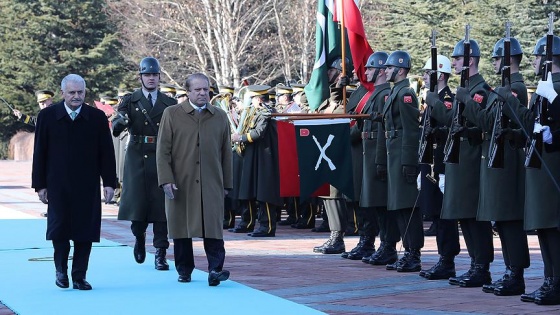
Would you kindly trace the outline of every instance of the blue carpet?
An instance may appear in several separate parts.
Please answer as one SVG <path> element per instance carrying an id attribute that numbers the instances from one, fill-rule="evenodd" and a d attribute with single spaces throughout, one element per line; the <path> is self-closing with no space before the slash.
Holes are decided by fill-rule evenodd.
<path id="1" fill-rule="evenodd" d="M 209 287 L 207 283 L 207 273 L 197 270 L 193 271 L 191 283 L 177 283 L 177 274 L 172 265 L 170 271 L 155 271 L 152 263 L 153 255 L 148 254 L 145 264 L 139 265 L 134 262 L 131 255 L 131 248 L 106 240 L 93 246 L 87 279 L 93 286 L 93 291 L 82 291 L 70 289 L 61 289 L 55 286 L 55 271 L 52 259 L 52 244 L 44 240 L 46 220 L 0 220 L 0 300 L 15 312 L 23 315 L 110 314 L 232 314 L 262 312 L 268 315 L 275 314 L 323 314 L 317 310 L 262 292 L 232 281 L 224 281 L 217 287 Z"/>

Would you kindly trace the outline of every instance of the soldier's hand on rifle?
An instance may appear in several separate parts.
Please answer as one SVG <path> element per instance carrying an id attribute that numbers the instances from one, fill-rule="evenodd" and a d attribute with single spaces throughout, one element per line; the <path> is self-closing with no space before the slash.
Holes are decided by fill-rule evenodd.
<path id="1" fill-rule="evenodd" d="M 376 168 L 376 177 L 380 180 L 384 182 L 387 181 L 387 166 L 385 165 L 377 165 Z"/>
<path id="2" fill-rule="evenodd" d="M 470 100 L 472 99 L 470 95 L 470 93 L 468 89 L 463 87 L 459 87 L 457 88 L 456 99 L 459 101 L 464 104 L 465 104 Z"/>
<path id="3" fill-rule="evenodd" d="M 540 80 L 537 86 L 535 93 L 541 96 L 546 98 L 551 104 L 558 95 L 554 88 L 552 80 L 552 76 L 551 72 L 549 72 L 547 78 L 547 80 L 545 81 Z"/>
<path id="4" fill-rule="evenodd" d="M 494 90 L 501 98 L 502 101 L 507 101 L 507 100 L 512 94 L 511 88 L 510 85 L 507 85 L 503 87 L 499 87 Z"/>
<path id="5" fill-rule="evenodd" d="M 421 174 L 418 174 L 416 181 L 417 183 L 417 190 L 420 191 L 421 191 Z"/>
<path id="6" fill-rule="evenodd" d="M 432 92 L 428 91 L 426 95 L 425 101 L 428 106 L 433 107 L 438 100 L 439 100 L 439 96 L 437 92 Z"/>
<path id="7" fill-rule="evenodd" d="M 14 108 L 13 113 L 18 119 L 21 119 L 22 115 L 22 114 L 19 110 L 15 109 Z"/>
<path id="8" fill-rule="evenodd" d="M 414 183 L 416 180 L 418 174 L 416 166 L 408 165 L 403 165 L 402 168 L 402 173 L 407 183 Z"/>
<path id="9" fill-rule="evenodd" d="M 174 193 L 173 191 L 178 189 L 175 184 L 167 183 L 168 184 L 164 184 L 163 187 L 164 192 L 167 198 L 172 199 L 174 199 Z"/>

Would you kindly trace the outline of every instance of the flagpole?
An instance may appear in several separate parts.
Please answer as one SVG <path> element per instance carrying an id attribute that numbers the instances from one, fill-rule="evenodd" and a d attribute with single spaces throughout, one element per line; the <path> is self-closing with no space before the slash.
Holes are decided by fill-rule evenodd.
<path id="1" fill-rule="evenodd" d="M 342 69 L 342 73 L 345 77 L 346 75 L 346 64 L 345 49 L 346 43 L 345 36 L 345 27 L 344 6 L 342 2 L 345 0 L 336 1 L 340 4 L 339 5 L 338 10 L 340 11 L 340 15 L 341 35 L 341 51 L 342 49 L 341 55 L 342 59 L 341 61 Z M 343 85 L 342 89 L 343 101 L 343 110 L 345 114 L 346 112 L 346 85 Z"/>

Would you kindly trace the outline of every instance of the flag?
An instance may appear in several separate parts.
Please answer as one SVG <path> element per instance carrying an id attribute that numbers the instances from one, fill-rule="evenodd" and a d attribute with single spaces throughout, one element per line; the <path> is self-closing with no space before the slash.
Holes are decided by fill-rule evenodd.
<path id="1" fill-rule="evenodd" d="M 350 134 L 349 119 L 339 119 L 325 120 L 322 119 L 318 120 L 304 120 L 294 121 L 296 142 L 298 155 L 298 163 L 300 179 L 300 196 L 302 200 L 306 199 L 318 188 L 324 184 L 328 183 L 338 189 L 346 196 L 354 196 L 352 162 L 350 143 Z"/>
<path id="2" fill-rule="evenodd" d="M 105 113 L 107 117 L 110 117 L 114 112 L 113 106 L 104 104 L 102 102 L 98 101 L 94 101 L 95 107 L 101 110 Z"/>
<path id="3" fill-rule="evenodd" d="M 333 19 L 334 5 L 333 0 L 318 0 L 318 5 L 316 29 L 316 56 L 310 80 L 305 89 L 305 93 L 311 110 L 316 110 L 324 100 L 328 98 L 330 93 L 327 73 L 328 69 L 328 61 L 332 62 L 334 57 L 342 55 L 341 38 L 341 33 L 337 23 Z"/>
<path id="4" fill-rule="evenodd" d="M 352 61 L 357 75 L 362 85 L 370 91 L 374 88 L 372 82 L 368 82 L 365 73 L 365 66 L 370 55 L 373 54 L 373 50 L 367 41 L 362 18 L 357 4 L 360 0 L 340 0 L 337 4 L 337 8 L 333 16 L 334 21 L 340 21 L 341 19 L 340 15 L 341 9 L 344 13 L 344 22 L 347 34 L 348 42 L 352 57 Z"/>

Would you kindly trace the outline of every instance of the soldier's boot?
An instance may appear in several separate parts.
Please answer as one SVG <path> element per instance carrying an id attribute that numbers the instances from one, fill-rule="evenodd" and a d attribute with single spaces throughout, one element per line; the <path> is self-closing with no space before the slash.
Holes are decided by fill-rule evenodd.
<path id="1" fill-rule="evenodd" d="M 386 244 L 386 242 L 382 241 L 380 244 L 379 248 L 369 256 L 365 256 L 362 258 L 362 262 L 367 263 L 372 259 L 377 259 L 381 253 L 383 251 Z"/>
<path id="2" fill-rule="evenodd" d="M 334 231 L 331 231 L 330 237 L 329 238 L 326 242 L 319 246 L 315 246 L 313 249 L 313 252 L 318 253 L 322 253 L 323 248 L 330 245 L 333 242 L 334 238 Z"/>
<path id="3" fill-rule="evenodd" d="M 404 262 L 404 263 L 399 266 L 397 266 L 397 272 L 417 272 L 421 270 L 421 254 L 420 249 L 410 249 L 408 253 L 408 257 Z"/>
<path id="4" fill-rule="evenodd" d="M 520 300 L 523 302 L 535 302 L 535 298 L 540 295 L 549 290 L 551 286 L 553 281 L 553 277 L 545 277 L 544 282 L 538 289 L 530 293 L 524 294 L 521 295 Z"/>
<path id="5" fill-rule="evenodd" d="M 430 269 L 426 272 L 424 277 L 429 280 L 442 280 L 451 278 L 456 276 L 454 257 L 440 256 L 439 261 Z"/>
<path id="6" fill-rule="evenodd" d="M 142 264 L 145 260 L 146 256 L 145 243 L 146 239 L 146 235 L 144 232 L 143 234 L 136 237 L 136 239 L 133 252 L 135 260 L 137 263 Z"/>
<path id="7" fill-rule="evenodd" d="M 316 219 L 313 205 L 309 202 L 304 202 L 301 207 L 302 211 L 301 217 L 300 217 L 296 223 L 291 225 L 292 228 L 301 229 L 310 229 L 315 228 L 315 223 Z"/>
<path id="8" fill-rule="evenodd" d="M 491 275 L 489 269 L 489 264 L 475 264 L 472 274 L 468 277 L 460 281 L 459 285 L 462 287 L 481 287 L 485 284 L 489 284 L 492 282 Z"/>
<path id="9" fill-rule="evenodd" d="M 364 245 L 365 240 L 365 236 L 361 235 L 357 244 L 350 252 L 343 252 L 341 255 L 342 258 L 346 258 L 347 259 L 349 255 L 356 252 L 357 251 L 361 250 L 361 249 Z"/>
<path id="10" fill-rule="evenodd" d="M 501 278 L 497 280 L 492 282 L 491 284 L 487 284 L 483 285 L 482 290 L 483 292 L 488 293 L 494 293 L 495 288 L 501 285 L 505 280 L 509 279 L 509 278 L 511 274 L 511 270 L 510 266 L 506 266 L 506 270 L 504 274 Z"/>
<path id="11" fill-rule="evenodd" d="M 375 247 L 374 243 L 376 239 L 368 236 L 364 236 L 364 240 L 362 246 L 357 250 L 353 252 L 351 251 L 347 258 L 353 260 L 360 260 L 364 257 L 371 256 L 375 251 Z"/>
<path id="12" fill-rule="evenodd" d="M 409 253 L 410 252 L 406 251 L 405 252 L 401 258 L 396 261 L 392 263 L 386 264 L 386 270 L 396 270 L 408 260 Z"/>
<path id="13" fill-rule="evenodd" d="M 560 277 L 554 277 L 550 286 L 549 285 L 549 289 L 536 296 L 534 302 L 539 305 L 560 305 Z"/>
<path id="14" fill-rule="evenodd" d="M 464 279 L 470 277 L 472 273 L 474 270 L 474 260 L 475 259 L 471 258 L 471 262 L 470 267 L 468 271 L 460 275 L 461 276 L 451 277 L 449 279 L 449 284 L 452 285 L 460 285 L 460 282 Z"/>
<path id="15" fill-rule="evenodd" d="M 166 249 L 164 248 L 156 248 L 155 263 L 155 269 L 158 270 L 169 270 L 169 266 L 166 259 Z"/>
<path id="16" fill-rule="evenodd" d="M 396 244 L 389 243 L 385 243 L 382 250 L 380 251 L 378 255 L 374 254 L 371 258 L 368 263 L 372 265 L 388 265 L 393 264 L 398 261 L 398 255 L 396 249 Z M 387 269 L 390 270 L 395 270 L 393 269 Z"/>
<path id="17" fill-rule="evenodd" d="M 242 204 L 241 220 L 236 227 L 228 229 L 229 232 L 238 233 L 249 233 L 253 231 L 255 227 L 255 223 L 257 219 L 258 208 L 254 202 L 244 200 Z"/>
<path id="18" fill-rule="evenodd" d="M 332 238 L 333 236 L 333 241 L 329 244 L 323 248 L 321 252 L 324 254 L 340 254 L 345 251 L 345 246 L 343 238 L 345 232 L 341 231 L 333 231 L 331 235 Z"/>
<path id="19" fill-rule="evenodd" d="M 235 227 L 235 211 L 232 209 L 226 209 L 224 213 L 223 228 L 224 229 L 230 229 Z"/>
<path id="20" fill-rule="evenodd" d="M 510 268 L 511 272 L 508 278 L 503 280 L 501 284 L 496 286 L 494 290 L 494 294 L 498 296 L 509 296 L 520 295 L 525 293 L 524 270 L 522 267 L 511 266 Z"/>

